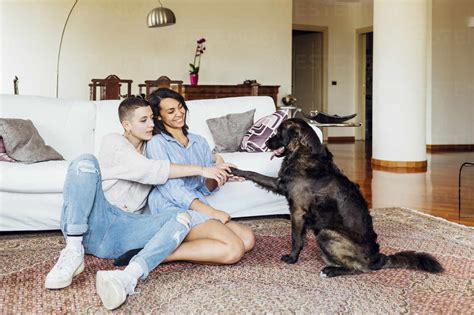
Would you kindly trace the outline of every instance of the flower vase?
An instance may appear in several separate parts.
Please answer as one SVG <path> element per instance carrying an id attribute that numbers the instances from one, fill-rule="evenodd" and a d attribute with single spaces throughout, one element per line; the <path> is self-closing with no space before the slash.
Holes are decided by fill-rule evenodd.
<path id="1" fill-rule="evenodd" d="M 199 75 L 196 73 L 191 73 L 190 76 L 190 83 L 192 86 L 196 86 L 198 83 Z"/>

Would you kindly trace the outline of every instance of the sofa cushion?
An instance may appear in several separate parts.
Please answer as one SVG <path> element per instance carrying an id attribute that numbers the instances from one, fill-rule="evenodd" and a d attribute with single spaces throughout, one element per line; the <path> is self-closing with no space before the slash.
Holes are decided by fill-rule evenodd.
<path id="1" fill-rule="evenodd" d="M 0 191 L 4 191 L 20 193 L 62 193 L 69 162 L 67 161 L 48 161 L 39 163 L 32 164 L 14 163 L 0 162 Z"/>
<path id="2" fill-rule="evenodd" d="M 97 107 L 96 121 L 96 125 L 94 141 L 94 152 L 97 156 L 102 142 L 102 138 L 106 135 L 112 133 L 123 133 L 123 128 L 119 120 L 118 112 L 118 108 L 121 100 L 106 100 L 102 101 L 94 101 Z"/>
<path id="3" fill-rule="evenodd" d="M 60 227 L 60 220 L 63 201 L 63 193 L 20 193 L 0 191 L 0 200 L 1 204 L 0 211 L 0 231 L 12 231 L 53 230 L 58 230 Z"/>
<path id="4" fill-rule="evenodd" d="M 229 182 L 220 188 L 219 192 L 208 197 L 208 200 L 212 207 L 226 211 L 233 217 L 247 217 L 259 215 L 289 214 L 288 204 L 284 196 L 278 196 L 264 189 L 260 188 L 253 182 L 247 180 L 243 182 Z M 276 177 L 283 159 L 277 158 L 270 160 L 271 152 L 250 153 L 242 152 L 236 152 L 232 153 L 224 153 L 220 154 L 226 162 L 232 163 L 236 165 L 241 169 L 254 171 L 269 176 Z"/>
<path id="5" fill-rule="evenodd" d="M 30 163 L 52 160 L 63 160 L 64 158 L 55 150 L 50 146 L 46 145 L 44 141 L 31 121 L 31 120 L 8 118 L 0 118 L 0 134 L 2 137 L 7 152 L 9 156 L 19 162 Z"/>
<path id="6" fill-rule="evenodd" d="M 15 160 L 11 158 L 5 153 L 0 153 L 0 161 L 7 162 L 16 162 Z"/>
<path id="7" fill-rule="evenodd" d="M 0 136 L 0 153 L 6 153 L 6 150 L 4 144 L 3 138 Z"/>
<path id="8" fill-rule="evenodd" d="M 275 105 L 273 99 L 267 96 L 245 96 L 241 97 L 235 97 L 215 99 L 197 100 L 186 101 L 189 110 L 187 120 L 190 132 L 203 136 L 208 142 L 210 147 L 214 148 L 215 144 L 210 131 L 205 121 L 210 118 L 212 118 L 226 115 L 230 113 L 241 113 L 252 109 L 256 109 L 254 117 L 254 121 L 275 111 Z"/>
<path id="9" fill-rule="evenodd" d="M 4 138 L 0 137 L 0 161 L 9 162 L 16 162 L 15 160 L 9 157 L 6 153 L 5 147 L 4 144 L 3 139 Z"/>
<path id="10" fill-rule="evenodd" d="M 235 152 L 239 150 L 241 143 L 246 131 L 252 126 L 254 119 L 255 109 L 240 113 L 227 114 L 225 116 L 207 119 L 206 122 L 212 134 L 215 144 L 214 152 Z"/>
<path id="11" fill-rule="evenodd" d="M 264 189 L 257 187 L 255 183 L 247 180 L 243 182 L 230 182 L 221 187 L 219 192 L 208 197 L 207 199 L 211 206 L 228 212 L 233 218 L 271 215 L 282 214 L 289 214 L 288 202 L 284 196 L 276 195 Z"/>
<path id="12" fill-rule="evenodd" d="M 63 155 L 64 159 L 71 160 L 84 153 L 93 153 L 94 144 L 95 112 L 96 114 L 95 104 L 89 101 L 70 100 L 47 97 L 15 95 L 6 95 L 2 94 L 0 97 L 0 112 L 2 118 L 18 118 L 31 120 L 46 143 L 54 148 Z"/>
<path id="13" fill-rule="evenodd" d="M 266 141 L 271 137 L 277 133 L 277 129 L 284 120 L 288 118 L 288 112 L 284 110 L 279 110 L 272 114 L 259 119 L 246 133 L 241 143 L 240 150 L 246 152 L 264 152 L 269 150 L 266 145 Z"/>

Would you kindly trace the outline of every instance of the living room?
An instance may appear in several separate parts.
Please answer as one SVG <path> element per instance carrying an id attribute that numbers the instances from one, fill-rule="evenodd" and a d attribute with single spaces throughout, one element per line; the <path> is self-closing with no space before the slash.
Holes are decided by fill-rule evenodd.
<path id="1" fill-rule="evenodd" d="M 395 279 L 405 277 L 403 271 L 387 272 L 371 288 L 368 277 L 360 288 L 354 278 L 331 284 L 332 295 L 323 291 L 326 285 L 321 278 L 315 288 L 306 282 L 301 284 L 291 277 L 293 266 L 284 266 L 286 275 L 274 273 L 280 267 L 278 253 L 289 248 L 289 227 L 287 219 L 276 218 L 270 223 L 266 220 L 247 223 L 256 229 L 258 246 L 250 257 L 235 266 L 201 268 L 187 263 L 166 265 L 151 278 L 149 289 L 142 285 L 141 297 L 133 300 L 118 311 L 165 312 L 180 312 L 184 304 L 192 312 L 301 312 L 305 313 L 346 311 L 355 312 L 409 311 L 444 312 L 466 311 L 469 303 L 467 278 L 472 277 L 472 229 L 462 227 L 458 230 L 445 222 L 440 228 L 435 221 L 406 212 L 395 215 L 401 206 L 446 218 L 453 222 L 472 225 L 473 205 L 472 170 L 465 168 L 463 176 L 463 222 L 458 216 L 458 172 L 462 162 L 474 161 L 474 108 L 471 103 L 474 98 L 474 4 L 468 0 L 426 0 L 426 74 L 423 107 L 412 111 L 404 107 L 390 119 L 378 121 L 379 134 L 405 128 L 410 129 L 408 135 L 400 136 L 399 143 L 409 142 L 423 131 L 424 156 L 407 160 L 423 160 L 428 163 L 424 170 L 405 171 L 370 168 L 372 156 L 365 153 L 369 145 L 361 128 L 322 128 L 323 135 L 338 164 L 350 179 L 357 182 L 373 208 L 381 208 L 375 229 L 389 250 L 403 247 L 392 238 L 400 231 L 390 229 L 411 222 L 403 231 L 412 232 L 411 244 L 440 255 L 441 249 L 452 247 L 468 256 L 463 259 L 451 252 L 441 261 L 450 266 L 450 279 L 429 278 L 428 286 L 421 275 L 410 271 L 410 276 L 431 299 L 437 297 L 437 287 L 458 280 L 467 286 L 452 288 L 440 300 L 446 300 L 450 293 L 456 297 L 452 305 L 421 303 L 413 290 L 409 298 L 399 291 Z M 52 0 L 48 1 L 4 1 L 0 3 L 2 32 L 0 94 L 13 94 L 13 79 L 17 76 L 20 96 L 29 95 L 63 99 L 68 102 L 88 100 L 90 79 L 117 74 L 121 79 L 133 79 L 132 94 L 138 94 L 138 84 L 164 75 L 189 85 L 189 63 L 193 62 L 197 39 L 206 38 L 206 49 L 201 59 L 198 84 L 233 85 L 256 79 L 261 85 L 279 85 L 278 99 L 293 93 L 292 32 L 297 29 L 320 30 L 326 35 L 321 109 L 328 113 L 344 115 L 358 112 L 355 122 L 366 123 L 361 111 L 357 30 L 372 31 L 377 42 L 377 6 L 403 1 L 339 0 L 262 0 L 222 1 L 162 0 L 162 5 L 172 10 L 176 16 L 176 24 L 167 27 L 147 28 L 146 18 L 151 9 L 160 5 L 158 1 L 138 0 L 130 1 Z M 81 281 L 68 295 L 41 293 L 34 306 L 19 302 L 22 290 L 29 283 L 42 293 L 41 283 L 34 282 L 35 273 L 22 262 L 1 272 L 2 288 L 14 283 L 18 290 L 2 291 L 0 302 L 2 312 L 64 312 L 103 311 L 96 296 L 86 296 L 85 290 L 92 290 L 95 270 L 112 265 L 93 258 Z M 50 267 L 62 241 L 58 232 L 44 232 L 34 236 L 5 233 L 2 249 L 12 261 L 21 260 L 23 253 L 11 251 L 16 246 L 37 257 L 25 259 L 43 271 Z M 294 276 L 304 277 L 309 268 L 318 268 L 316 249 L 311 238 L 305 250 L 306 255 Z M 333 297 L 343 291 L 345 301 L 335 301 L 334 308 L 326 308 L 310 299 L 312 291 Z M 442 245 L 422 243 L 431 238 L 442 238 L 442 233 L 452 233 L 459 242 L 447 238 Z M 80 296 L 85 304 L 77 303 L 75 307 L 61 306 L 73 293 Z M 417 227 L 425 225 L 440 230 L 438 234 L 418 234 Z M 186 288 L 186 280 L 176 274 L 193 275 L 193 269 L 196 277 L 190 288 Z M 267 248 L 276 252 L 271 255 L 271 272 L 265 268 Z M 39 306 L 45 299 L 61 301 L 43 308 Z M 151 297 L 160 300 L 159 304 L 139 305 Z M 364 287 L 370 288 L 370 303 L 364 303 Z M 412 130 L 408 126 L 414 115 L 420 126 Z M 256 284 L 249 278 L 260 275 L 269 276 Z M 388 302 L 384 304 L 377 299 L 377 289 Z M 389 289 L 383 289 L 382 280 L 392 281 Z M 257 301 L 268 291 L 269 302 Z M 400 28 L 409 23 L 398 15 Z M 401 146 L 389 149 L 382 144 L 382 149 L 401 151 Z M 28 299 L 35 299 L 34 290 L 27 293 Z M 350 294 L 350 286 L 358 286 L 354 295 Z M 445 195 L 443 201 L 432 201 L 439 195 Z M 251 159 L 240 167 L 253 166 Z M 468 271 L 456 273 L 453 266 Z M 285 291 L 286 297 L 280 295 L 275 288 Z M 337 143 L 337 139 L 345 139 L 350 143 Z M 230 290 L 239 290 L 239 295 L 230 294 Z M 165 295 L 160 287 L 163 280 Z M 180 283 L 179 290 L 172 283 Z M 409 299 L 409 306 L 401 306 Z M 242 111 L 250 109 L 249 104 Z"/>

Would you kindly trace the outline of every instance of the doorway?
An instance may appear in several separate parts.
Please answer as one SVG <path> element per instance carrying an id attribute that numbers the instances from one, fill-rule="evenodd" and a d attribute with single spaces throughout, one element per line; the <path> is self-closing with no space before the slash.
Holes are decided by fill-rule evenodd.
<path id="1" fill-rule="evenodd" d="M 311 26 L 293 25 L 292 38 L 292 95 L 297 99 L 296 106 L 300 107 L 307 115 L 311 111 L 325 111 L 327 96 L 326 86 L 327 70 L 327 53 L 325 53 L 327 49 L 327 28 Z"/>
<path id="2" fill-rule="evenodd" d="M 356 131 L 356 140 L 364 140 L 367 142 L 371 143 L 372 139 L 372 91 L 373 69 L 373 27 L 357 30 L 356 46 L 357 58 L 357 75 L 358 79 L 357 86 L 357 97 L 359 122 L 361 122 L 363 126 Z"/>

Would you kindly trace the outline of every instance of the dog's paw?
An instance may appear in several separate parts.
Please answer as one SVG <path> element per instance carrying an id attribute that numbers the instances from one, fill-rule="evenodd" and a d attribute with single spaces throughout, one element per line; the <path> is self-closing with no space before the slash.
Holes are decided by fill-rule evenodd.
<path id="1" fill-rule="evenodd" d="M 323 268 L 320 273 L 320 277 L 323 278 L 328 278 L 336 276 L 335 272 L 334 267 L 328 266 L 324 268 Z"/>
<path id="2" fill-rule="evenodd" d="M 231 167 L 230 168 L 230 169 L 232 173 L 232 175 L 236 176 L 240 176 L 242 175 L 244 171 L 241 170 L 237 168 Z"/>
<path id="3" fill-rule="evenodd" d="M 296 263 L 298 259 L 299 258 L 293 257 L 290 255 L 283 255 L 281 258 L 281 260 L 285 262 L 285 263 L 292 264 Z"/>
<path id="4" fill-rule="evenodd" d="M 329 278 L 334 277 L 340 275 L 340 267 L 331 266 L 327 266 L 321 270 L 320 275 L 321 278 Z"/>

